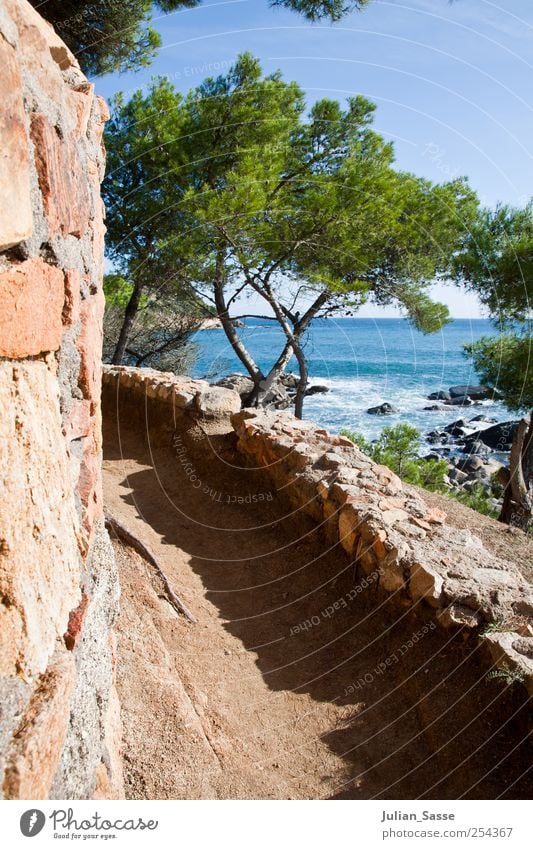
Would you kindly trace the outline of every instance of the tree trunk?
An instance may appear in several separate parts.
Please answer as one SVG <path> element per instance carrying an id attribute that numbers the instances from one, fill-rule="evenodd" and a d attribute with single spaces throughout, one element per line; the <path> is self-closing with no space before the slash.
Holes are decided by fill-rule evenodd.
<path id="1" fill-rule="evenodd" d="M 266 377 L 261 376 L 258 380 L 254 381 L 254 388 L 246 399 L 244 406 L 251 407 L 255 407 L 259 406 L 263 397 L 265 397 L 270 389 L 283 373 L 293 353 L 293 349 L 291 344 L 287 342 L 277 361 L 271 368 Z"/>
<path id="2" fill-rule="evenodd" d="M 214 289 L 215 303 L 217 311 L 217 316 L 220 320 L 224 331 L 231 346 L 237 356 L 246 369 L 255 384 L 259 382 L 263 378 L 263 374 L 247 350 L 239 336 L 232 320 L 229 315 L 229 311 L 224 296 L 224 282 L 221 275 L 217 273 L 217 278 L 214 283 Z"/>
<path id="3" fill-rule="evenodd" d="M 526 532 L 530 529 L 533 521 L 533 410 L 529 422 L 525 419 L 520 420 L 512 445 L 509 463 L 509 481 L 505 489 L 503 503 L 499 519 L 503 523 L 520 528 Z"/>
<path id="4" fill-rule="evenodd" d="M 132 326 L 138 311 L 140 300 L 144 286 L 142 282 L 138 281 L 135 285 L 129 301 L 126 307 L 123 322 L 115 350 L 112 359 L 112 364 L 117 365 L 121 364 L 125 353 Z"/>
<path id="5" fill-rule="evenodd" d="M 295 416 L 301 420 L 303 417 L 303 406 L 308 384 L 308 371 L 307 360 L 301 346 L 299 337 L 295 335 L 294 353 L 298 362 L 300 379 L 299 380 L 295 400 Z"/>

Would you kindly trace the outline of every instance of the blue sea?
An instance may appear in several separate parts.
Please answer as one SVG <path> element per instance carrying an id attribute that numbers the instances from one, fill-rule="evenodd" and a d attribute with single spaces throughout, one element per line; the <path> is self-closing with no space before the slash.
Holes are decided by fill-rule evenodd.
<path id="1" fill-rule="evenodd" d="M 457 319 L 434 335 L 425 335 L 413 329 L 407 321 L 399 318 L 341 318 L 315 321 L 305 343 L 310 369 L 310 382 L 328 385 L 330 392 L 305 398 L 304 416 L 335 432 L 345 428 L 361 432 L 368 438 L 376 438 L 385 424 L 409 421 L 423 433 L 463 416 L 467 418 L 483 413 L 500 421 L 513 418 L 499 402 L 487 402 L 463 409 L 450 407 L 437 411 L 424 411 L 424 407 L 434 403 L 427 400 L 427 394 L 455 385 L 480 382 L 469 359 L 463 354 L 463 346 L 485 335 L 494 335 L 494 326 L 486 319 Z M 205 330 L 196 334 L 195 341 L 200 348 L 193 376 L 206 378 L 212 382 L 232 372 L 245 372 L 243 367 L 233 353 L 222 330 Z M 270 320 L 253 319 L 239 331 L 248 348 L 265 372 L 283 346 L 283 335 Z M 369 415 L 366 409 L 386 401 L 399 408 L 399 413 L 384 417 Z M 296 362 L 291 362 L 289 370 L 297 371 Z"/>

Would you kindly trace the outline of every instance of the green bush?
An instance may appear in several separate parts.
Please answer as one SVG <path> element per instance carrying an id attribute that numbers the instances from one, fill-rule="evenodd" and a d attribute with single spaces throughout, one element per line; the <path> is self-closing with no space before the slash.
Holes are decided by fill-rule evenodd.
<path id="1" fill-rule="evenodd" d="M 386 466 L 392 470 L 405 482 L 417 485 L 430 491 L 441 493 L 455 499 L 481 513 L 494 517 L 498 515 L 492 504 L 493 497 L 498 496 L 497 485 L 493 482 L 491 492 L 487 492 L 481 484 L 476 484 L 471 491 L 460 490 L 456 492 L 448 489 L 445 484 L 444 479 L 448 471 L 448 463 L 442 459 L 425 459 L 419 456 L 421 448 L 420 432 L 414 427 L 406 423 L 400 423 L 396 425 L 384 427 L 378 439 L 372 442 L 367 441 L 361 434 L 347 430 L 340 432 L 356 443 L 360 450 L 376 462 Z"/>

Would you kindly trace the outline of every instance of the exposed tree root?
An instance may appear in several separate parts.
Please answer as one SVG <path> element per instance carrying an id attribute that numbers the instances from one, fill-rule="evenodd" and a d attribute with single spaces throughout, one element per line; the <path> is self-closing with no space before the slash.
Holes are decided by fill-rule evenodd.
<path id="1" fill-rule="evenodd" d="M 152 565 L 163 584 L 167 600 L 176 611 L 184 616 L 192 623 L 197 623 L 198 620 L 181 600 L 174 592 L 165 573 L 161 567 L 158 561 L 148 547 L 120 522 L 108 512 L 105 513 L 105 519 L 107 528 L 115 534 L 121 541 L 130 546 L 142 556 L 146 561 Z"/>

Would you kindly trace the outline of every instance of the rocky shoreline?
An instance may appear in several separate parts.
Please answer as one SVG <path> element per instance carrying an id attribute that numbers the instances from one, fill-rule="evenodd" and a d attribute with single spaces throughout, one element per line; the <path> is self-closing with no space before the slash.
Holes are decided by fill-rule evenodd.
<path id="1" fill-rule="evenodd" d="M 422 434 L 422 441 L 426 448 L 422 455 L 424 459 L 445 460 L 449 467 L 443 481 L 444 486 L 452 492 L 462 491 L 471 492 L 480 486 L 492 499 L 492 507 L 498 511 L 502 501 L 494 495 L 494 476 L 502 484 L 513 438 L 518 422 L 512 420 L 500 422 L 481 413 L 468 417 L 462 417 Z M 446 414 L 467 408 L 470 413 L 475 407 L 482 408 L 484 403 L 496 399 L 495 392 L 484 386 L 461 384 L 429 394 L 426 399 L 435 403 L 422 409 L 429 411 L 441 411 Z M 267 410 L 281 410 L 290 408 L 294 401 L 298 379 L 297 374 L 283 374 L 262 398 L 261 407 Z M 237 391 L 244 406 L 253 388 L 253 381 L 245 374 L 235 373 L 222 378 L 215 385 Z M 388 416 L 402 412 L 395 406 L 387 401 L 366 410 L 367 414 L 374 416 Z M 329 387 L 319 384 L 311 384 L 306 391 L 307 396 L 329 392 Z"/>

